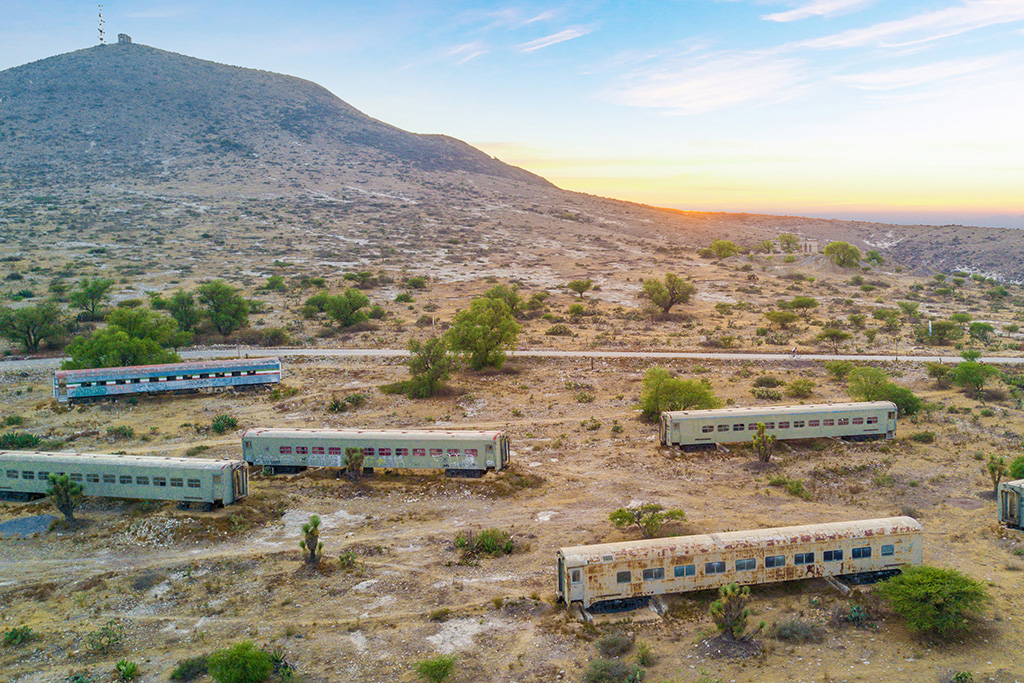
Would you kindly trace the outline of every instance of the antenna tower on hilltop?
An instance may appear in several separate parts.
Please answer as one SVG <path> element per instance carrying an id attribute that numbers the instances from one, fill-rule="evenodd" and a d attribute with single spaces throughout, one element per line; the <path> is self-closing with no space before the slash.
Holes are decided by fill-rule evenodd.
<path id="1" fill-rule="evenodd" d="M 98 23 L 99 41 L 100 45 L 105 45 L 104 28 L 103 29 L 104 22 L 102 12 L 103 4 L 98 5 L 99 9 L 99 18 Z"/>

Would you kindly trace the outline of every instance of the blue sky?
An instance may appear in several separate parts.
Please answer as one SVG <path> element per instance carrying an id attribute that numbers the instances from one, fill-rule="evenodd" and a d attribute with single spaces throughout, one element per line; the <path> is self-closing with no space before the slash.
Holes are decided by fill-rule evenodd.
<path id="1" fill-rule="evenodd" d="M 290 2 L 144 1 L 103 3 L 108 43 L 121 31 L 146 45 L 225 63 L 290 74 L 315 81 L 369 115 L 414 132 L 448 134 L 574 190 L 682 209 L 740 211 L 910 222 L 1024 226 L 1024 0 L 729 0 L 517 2 Z M 0 70 L 97 43 L 97 3 L 7 0 L 0 32 Z"/>

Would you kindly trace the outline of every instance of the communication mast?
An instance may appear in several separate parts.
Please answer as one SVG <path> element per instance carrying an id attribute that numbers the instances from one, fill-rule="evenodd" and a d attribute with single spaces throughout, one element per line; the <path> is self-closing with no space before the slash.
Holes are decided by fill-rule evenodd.
<path id="1" fill-rule="evenodd" d="M 99 41 L 100 45 L 105 45 L 104 28 L 104 21 L 102 13 L 103 4 L 98 5 L 99 9 L 98 29 L 99 35 Z"/>

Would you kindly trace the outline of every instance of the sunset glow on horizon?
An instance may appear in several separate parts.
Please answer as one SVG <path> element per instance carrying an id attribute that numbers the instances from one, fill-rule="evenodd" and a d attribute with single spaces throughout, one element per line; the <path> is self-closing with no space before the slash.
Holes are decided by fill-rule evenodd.
<path id="1" fill-rule="evenodd" d="M 449 134 L 566 189 L 684 210 L 786 214 L 903 223 L 953 223 L 1024 228 L 1024 0 L 686 0 L 645 3 L 437 2 L 208 3 L 107 0 L 103 6 L 108 36 L 128 32 L 136 42 L 213 61 L 288 74 L 316 82 L 370 116 L 413 132 Z M 0 33 L 0 70 L 97 44 L 96 6 L 68 0 L 12 0 Z"/>

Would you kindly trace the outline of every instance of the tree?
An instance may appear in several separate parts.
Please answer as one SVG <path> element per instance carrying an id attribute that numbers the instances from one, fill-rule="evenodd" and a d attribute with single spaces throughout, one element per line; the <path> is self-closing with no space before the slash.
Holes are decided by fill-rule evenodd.
<path id="1" fill-rule="evenodd" d="M 327 299 L 324 310 L 341 328 L 351 327 L 368 319 L 367 312 L 360 310 L 369 305 L 369 298 L 362 292 L 355 288 L 347 288 L 340 294 Z"/>
<path id="2" fill-rule="evenodd" d="M 478 370 L 488 367 L 501 368 L 506 359 L 505 347 L 514 346 L 520 327 L 512 316 L 505 302 L 497 299 L 480 298 L 470 301 L 470 307 L 459 312 L 456 316 L 446 338 L 451 349 L 467 357 L 471 369 Z"/>
<path id="3" fill-rule="evenodd" d="M 799 249 L 801 245 L 801 239 L 794 234 L 786 232 L 788 233 L 781 233 L 778 238 L 781 249 L 786 253 L 793 253 Z"/>
<path id="4" fill-rule="evenodd" d="M 681 509 L 666 510 L 663 505 L 656 503 L 644 503 L 637 506 L 620 508 L 610 513 L 609 518 L 616 528 L 623 530 L 636 526 L 645 538 L 651 538 L 657 535 L 667 521 L 685 521 L 685 511 Z"/>
<path id="5" fill-rule="evenodd" d="M 961 325 L 968 324 L 972 319 L 971 315 L 967 313 L 962 312 L 952 313 L 949 319 Z"/>
<path id="6" fill-rule="evenodd" d="M 906 301 L 898 301 L 897 304 L 905 316 L 909 318 L 915 317 L 918 313 L 919 306 L 918 302 Z"/>
<path id="7" fill-rule="evenodd" d="M 816 336 L 816 340 L 831 345 L 835 354 L 837 355 L 840 345 L 852 338 L 851 334 L 842 330 L 831 328 L 825 328 Z"/>
<path id="8" fill-rule="evenodd" d="M 717 259 L 726 258 L 738 254 L 738 248 L 736 244 L 727 240 L 719 239 L 713 241 L 710 247 L 712 253 Z"/>
<path id="9" fill-rule="evenodd" d="M 825 362 L 824 367 L 834 381 L 839 382 L 845 381 L 849 373 L 853 370 L 854 366 L 851 361 L 834 360 Z"/>
<path id="10" fill-rule="evenodd" d="M 70 524 L 75 522 L 73 511 L 80 505 L 84 497 L 82 485 L 70 480 L 70 475 L 50 473 L 48 477 L 49 486 L 46 493 L 54 505 L 65 517 L 66 522 Z"/>
<path id="11" fill-rule="evenodd" d="M 1008 474 L 1009 470 L 1004 458 L 991 455 L 987 464 L 987 470 L 992 480 L 994 494 L 998 494 L 998 487 L 1002 477 Z"/>
<path id="12" fill-rule="evenodd" d="M 762 422 L 757 423 L 757 432 L 752 438 L 753 447 L 758 456 L 759 461 L 765 463 L 769 463 L 777 439 L 774 434 L 765 434 L 766 425 Z"/>
<path id="13" fill-rule="evenodd" d="M 1024 479 L 1024 455 L 1015 459 L 1009 466 L 1009 473 L 1010 479 L 1015 480 Z"/>
<path id="14" fill-rule="evenodd" d="M 696 287 L 689 281 L 684 279 L 673 273 L 667 273 L 664 278 L 664 283 L 656 279 L 649 279 L 644 282 L 639 297 L 650 301 L 655 305 L 661 308 L 663 316 L 667 317 L 671 308 L 675 305 L 681 303 L 688 303 L 696 291 Z"/>
<path id="15" fill-rule="evenodd" d="M 499 284 L 494 286 L 482 295 L 486 298 L 497 299 L 504 301 L 513 317 L 519 318 L 522 312 L 523 300 L 519 293 L 519 286 L 515 284 L 511 285 L 503 285 Z"/>
<path id="16" fill-rule="evenodd" d="M 578 294 L 582 300 L 584 297 L 584 293 L 592 289 L 593 285 L 592 281 L 589 279 L 577 279 L 569 282 L 566 286 L 568 289 Z"/>
<path id="17" fill-rule="evenodd" d="M 196 305 L 196 301 L 193 294 L 179 289 L 166 303 L 166 309 L 171 316 L 177 322 L 180 329 L 185 332 L 192 332 L 198 325 L 201 320 L 201 314 Z"/>
<path id="18" fill-rule="evenodd" d="M 53 301 L 45 301 L 32 306 L 14 309 L 0 306 L 0 336 L 21 345 L 26 353 L 35 353 L 42 342 L 60 337 L 66 330 L 59 307 Z"/>
<path id="19" fill-rule="evenodd" d="M 100 306 L 107 298 L 110 290 L 115 284 L 113 280 L 100 278 L 92 279 L 86 278 L 79 282 L 79 290 L 71 293 L 70 300 L 72 305 L 86 312 L 93 318 L 97 318 Z"/>
<path id="20" fill-rule="evenodd" d="M 737 583 L 730 583 L 719 588 L 719 599 L 711 604 L 709 611 L 718 629 L 726 640 L 735 641 L 743 640 L 753 635 L 745 636 L 747 620 L 752 612 L 747 606 L 750 599 L 750 586 L 741 586 Z M 765 622 L 761 622 L 757 630 L 763 628 Z"/>
<path id="21" fill-rule="evenodd" d="M 775 251 L 773 243 L 769 240 L 764 240 L 754 248 L 759 253 L 771 254 Z"/>
<path id="22" fill-rule="evenodd" d="M 911 629 L 933 636 L 946 637 L 968 629 L 968 614 L 978 611 L 989 601 L 985 585 L 954 569 L 945 569 L 923 565 L 906 567 L 901 574 L 879 584 L 874 591 L 889 603 L 893 610 L 904 618 Z"/>
<path id="23" fill-rule="evenodd" d="M 966 393 L 971 396 L 979 396 L 987 380 L 999 374 L 998 368 L 974 361 L 965 361 L 960 363 L 948 373 L 947 377 L 953 383 L 963 388 Z"/>
<path id="24" fill-rule="evenodd" d="M 848 391 L 851 395 L 864 401 L 874 401 L 883 400 L 886 392 L 886 387 L 889 383 L 886 373 L 882 369 L 866 366 L 860 366 L 852 369 L 848 375 Z"/>
<path id="25" fill-rule="evenodd" d="M 345 472 L 353 482 L 357 482 L 362 473 L 364 461 L 364 454 L 362 449 L 358 447 L 347 447 L 345 450 Z"/>
<path id="26" fill-rule="evenodd" d="M 861 255 L 858 248 L 846 242 L 840 241 L 829 243 L 824 249 L 823 254 L 836 265 L 843 268 L 849 268 L 859 266 Z"/>
<path id="27" fill-rule="evenodd" d="M 963 329 L 956 323 L 952 321 L 936 320 L 938 321 L 932 321 L 930 325 L 926 323 L 920 326 L 917 331 L 917 337 L 923 342 L 933 345 L 946 345 L 962 337 L 963 335 Z"/>
<path id="28" fill-rule="evenodd" d="M 973 339 L 983 342 L 988 342 L 991 334 L 995 331 L 994 326 L 990 324 L 981 322 L 972 322 L 969 327 L 969 336 Z"/>
<path id="29" fill-rule="evenodd" d="M 177 354 L 163 348 L 154 339 L 130 337 L 123 329 L 113 325 L 93 332 L 89 337 L 77 335 L 65 349 L 71 359 L 62 364 L 62 369 L 77 369 L 111 367 L 117 367 L 176 362 L 181 360 Z"/>
<path id="30" fill-rule="evenodd" d="M 307 566 L 317 566 L 322 556 L 323 547 L 323 543 L 319 541 L 319 528 L 321 521 L 317 515 L 311 515 L 309 522 L 302 525 L 302 532 L 304 535 L 304 539 L 300 541 L 300 547 L 303 551 L 304 559 Z"/>
<path id="31" fill-rule="evenodd" d="M 226 336 L 246 325 L 248 321 L 249 304 L 247 300 L 239 294 L 235 288 L 221 280 L 214 280 L 200 286 L 198 290 L 200 303 L 206 307 L 206 314 L 212 326 L 219 334 Z"/>
<path id="32" fill-rule="evenodd" d="M 189 344 L 192 337 L 191 333 L 181 331 L 176 320 L 172 317 L 159 314 L 145 308 L 114 308 L 107 315 L 105 319 L 109 326 L 115 326 L 125 331 L 129 337 L 144 339 L 153 339 L 159 346 L 177 348 Z"/>
<path id="33" fill-rule="evenodd" d="M 819 302 L 812 297 L 804 296 L 798 296 L 789 302 L 780 302 L 778 307 L 785 309 L 797 310 L 803 313 L 805 317 L 809 314 L 810 310 L 819 307 Z"/>
<path id="34" fill-rule="evenodd" d="M 455 361 L 443 339 L 432 337 L 423 343 L 411 338 L 407 347 L 411 355 L 408 364 L 411 377 L 404 388 L 404 392 L 411 398 L 428 398 L 437 393 L 445 381 L 450 377 Z"/>
<path id="35" fill-rule="evenodd" d="M 869 263 L 873 263 L 879 266 L 883 265 L 885 262 L 885 260 L 880 254 L 877 250 L 870 250 L 865 253 L 864 260 Z"/>
<path id="36" fill-rule="evenodd" d="M 895 309 L 885 308 L 880 308 L 872 312 L 872 316 L 876 319 L 882 321 L 884 330 L 888 332 L 894 332 L 898 331 L 900 326 L 898 313 Z"/>
<path id="37" fill-rule="evenodd" d="M 785 310 L 772 310 L 764 313 L 764 316 L 772 323 L 778 325 L 782 329 L 788 329 L 791 324 L 799 320 L 799 316 L 791 311 Z"/>
<path id="38" fill-rule="evenodd" d="M 252 641 L 247 640 L 236 644 L 232 647 L 215 650 L 207 659 L 207 669 L 211 677 L 217 683 L 259 683 L 269 677 L 274 668 L 273 659 L 270 653 L 256 648 Z"/>
<path id="39" fill-rule="evenodd" d="M 644 416 L 650 421 L 656 421 L 661 412 L 698 408 L 702 409 L 719 407 L 720 403 L 710 387 L 699 381 L 674 378 L 668 370 L 655 365 L 646 372 L 641 391 L 641 405 Z"/>

